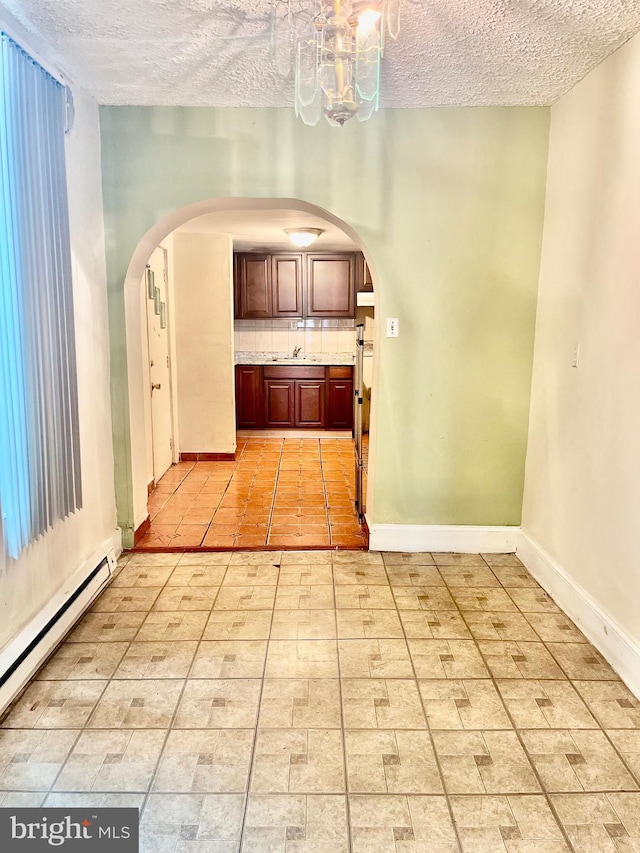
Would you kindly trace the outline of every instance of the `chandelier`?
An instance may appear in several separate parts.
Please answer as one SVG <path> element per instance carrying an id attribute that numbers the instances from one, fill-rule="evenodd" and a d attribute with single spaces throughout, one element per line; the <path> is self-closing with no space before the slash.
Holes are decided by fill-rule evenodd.
<path id="1" fill-rule="evenodd" d="M 276 17 L 275 45 L 277 65 L 282 72 L 293 65 L 295 81 L 295 112 L 306 125 L 316 125 L 323 114 L 331 125 L 342 126 L 355 115 L 362 122 L 368 119 L 379 107 L 380 65 L 386 35 L 393 39 L 397 39 L 400 24 L 399 0 L 327 0 L 315 0 L 313 11 L 301 4 L 294 8 L 294 0 L 279 5 L 286 12 Z"/>

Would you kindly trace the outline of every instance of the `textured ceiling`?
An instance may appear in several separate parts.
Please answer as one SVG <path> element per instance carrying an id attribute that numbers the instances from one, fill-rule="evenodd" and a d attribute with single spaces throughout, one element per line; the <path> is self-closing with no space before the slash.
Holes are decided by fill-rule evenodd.
<path id="1" fill-rule="evenodd" d="M 1 0 L 8 10 L 27 28 L 54 46 L 73 78 L 104 104 L 227 106 L 290 106 L 293 102 L 293 79 L 281 76 L 276 69 L 270 45 L 271 0 L 11 0 Z M 417 107 L 443 105 L 528 105 L 553 103 L 601 61 L 640 29 L 640 0 L 401 0 L 402 24 L 398 42 L 389 42 L 382 62 L 382 107 Z"/>
<path id="2" fill-rule="evenodd" d="M 178 232 L 221 233 L 230 234 L 233 238 L 235 251 L 247 251 L 259 249 L 264 251 L 277 250 L 299 251 L 289 240 L 283 229 L 298 227 L 318 228 L 324 231 L 313 244 L 314 250 L 327 251 L 356 251 L 358 247 L 345 233 L 336 226 L 318 216 L 298 210 L 277 209 L 279 210 L 233 210 L 211 213 L 192 219 L 179 228 Z"/>

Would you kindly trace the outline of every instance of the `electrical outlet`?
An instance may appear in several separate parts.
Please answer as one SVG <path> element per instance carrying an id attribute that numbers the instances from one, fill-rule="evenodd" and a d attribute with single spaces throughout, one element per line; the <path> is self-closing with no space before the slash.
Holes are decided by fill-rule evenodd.
<path id="1" fill-rule="evenodd" d="M 399 337 L 399 323 L 398 318 L 387 318 L 386 335 L 388 337 Z"/>

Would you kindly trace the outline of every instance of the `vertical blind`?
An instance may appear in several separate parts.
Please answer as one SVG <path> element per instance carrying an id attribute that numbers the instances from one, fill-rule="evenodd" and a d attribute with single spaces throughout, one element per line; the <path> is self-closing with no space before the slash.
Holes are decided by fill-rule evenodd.
<path id="1" fill-rule="evenodd" d="M 66 89 L 6 34 L 0 32 L 0 507 L 4 545 L 7 554 L 16 559 L 27 545 L 82 505 L 75 344 L 65 157 Z"/>

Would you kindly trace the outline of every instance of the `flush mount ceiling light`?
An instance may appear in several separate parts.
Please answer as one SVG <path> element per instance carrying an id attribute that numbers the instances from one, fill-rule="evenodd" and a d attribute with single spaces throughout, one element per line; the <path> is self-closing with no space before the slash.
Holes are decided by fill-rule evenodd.
<path id="1" fill-rule="evenodd" d="M 295 80 L 295 111 L 305 124 L 315 125 L 323 114 L 331 125 L 343 126 L 355 114 L 361 122 L 367 120 L 379 108 L 380 62 L 384 48 L 385 33 L 392 39 L 398 38 L 400 23 L 399 0 L 374 0 L 370 4 L 363 0 L 315 0 L 313 13 L 299 0 L 276 0 L 274 19 L 274 44 L 277 66 L 282 73 L 293 64 Z"/>
<path id="2" fill-rule="evenodd" d="M 310 245 L 323 233 L 323 229 L 311 228 L 297 228 L 293 229 L 285 229 L 285 232 L 292 243 L 299 247 L 304 248 Z"/>

